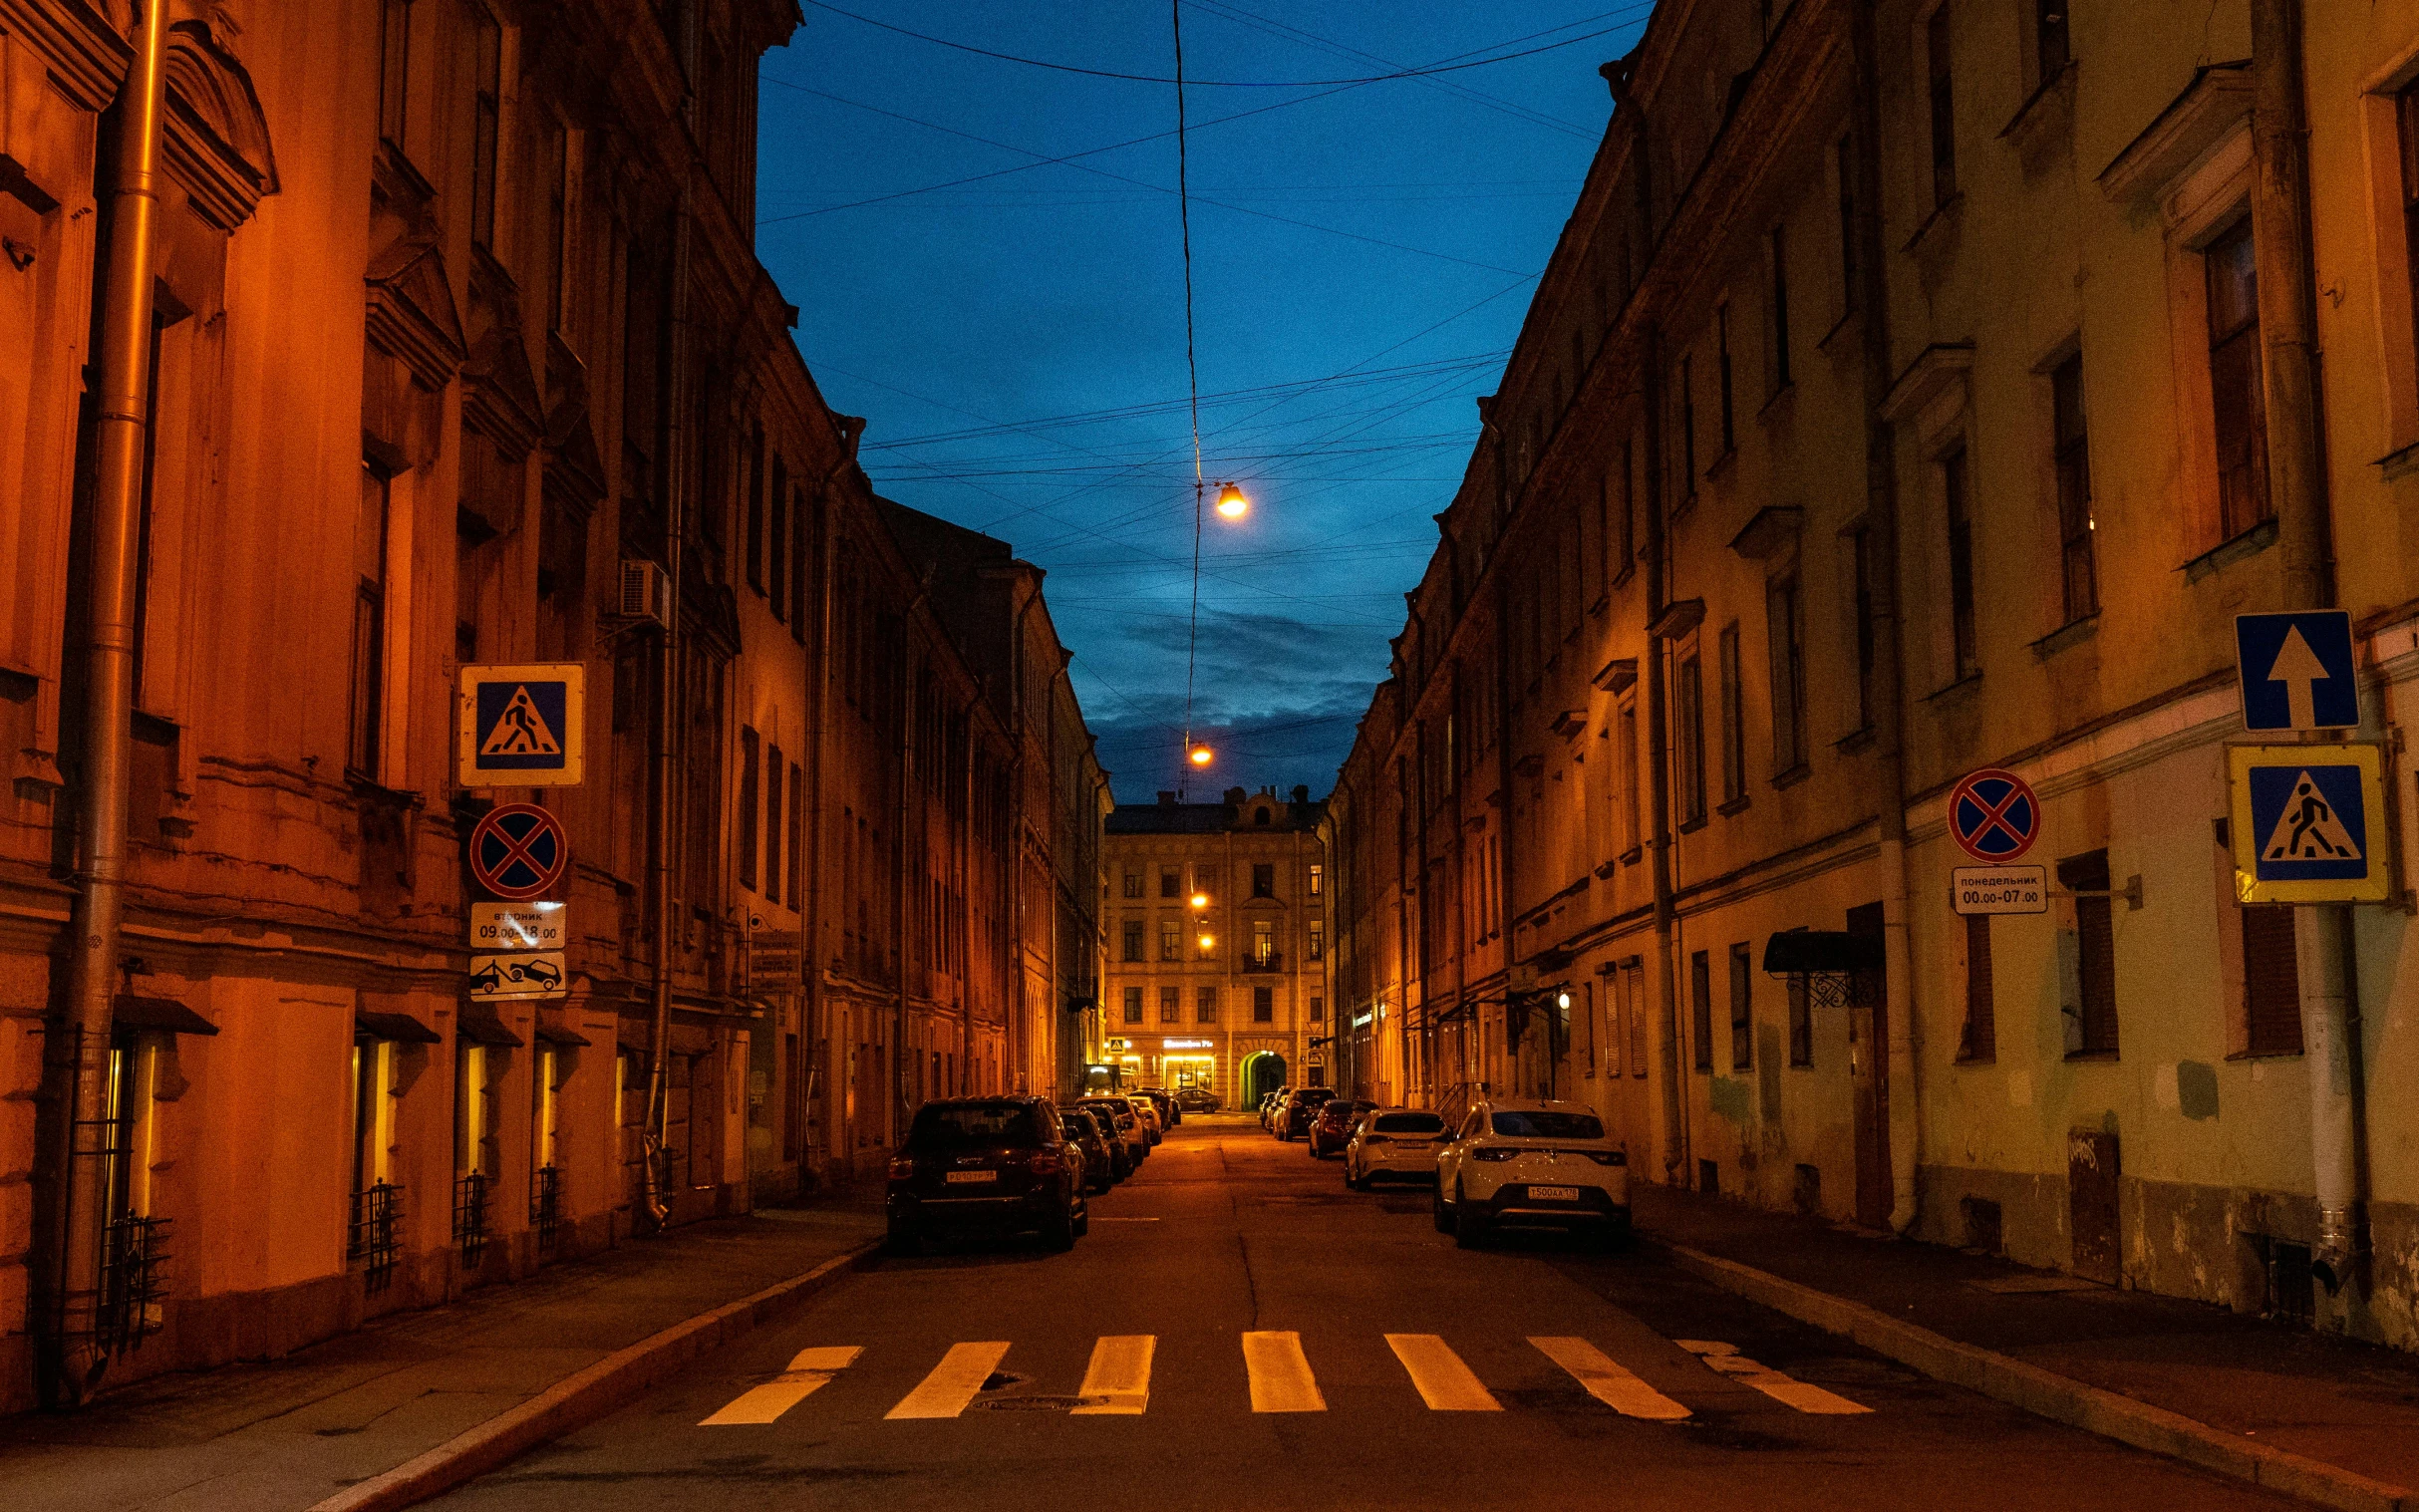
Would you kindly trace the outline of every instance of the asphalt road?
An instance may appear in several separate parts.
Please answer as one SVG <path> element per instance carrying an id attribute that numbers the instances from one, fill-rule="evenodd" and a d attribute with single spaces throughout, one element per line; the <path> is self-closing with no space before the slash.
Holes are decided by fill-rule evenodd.
<path id="1" fill-rule="evenodd" d="M 1433 1231 L 1424 1189 L 1346 1190 L 1339 1165 L 1264 1136 L 1250 1119 L 1194 1117 L 1172 1133 L 1137 1176 L 1094 1203 L 1090 1236 L 1063 1257 L 1031 1244 L 951 1245 L 877 1263 L 598 1423 L 457 1491 L 438 1506 L 605 1512 L 665 1506 L 1079 1512 L 1387 1507 L 2025 1508 L 2273 1507 L 2287 1505 L 2253 1489 L 2042 1421 L 1927 1378 L 1731 1297 L 1663 1263 L 1650 1239 L 1623 1253 L 1601 1254 L 1559 1237 L 1501 1238 L 1472 1253 Z"/>

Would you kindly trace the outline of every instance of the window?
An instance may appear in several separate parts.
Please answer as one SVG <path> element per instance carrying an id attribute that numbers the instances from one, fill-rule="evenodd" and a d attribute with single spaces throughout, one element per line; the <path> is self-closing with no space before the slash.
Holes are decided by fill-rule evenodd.
<path id="1" fill-rule="evenodd" d="M 1316 960 L 1324 958 L 1324 922 L 1315 920 L 1308 923 L 1307 930 L 1307 954 L 1310 959 Z"/>
<path id="2" fill-rule="evenodd" d="M 2093 533 L 2096 527 L 2091 506 L 2087 427 L 2079 352 L 2063 361 L 2052 373 L 2053 453 L 2061 550 L 2064 621 L 2070 624 L 2093 615 L 2098 611 Z"/>
<path id="3" fill-rule="evenodd" d="M 1745 792 L 1743 714 L 1738 627 L 1734 622 L 1721 630 L 1718 642 L 1718 663 L 1722 789 L 1725 806 L 1743 799 Z"/>
<path id="4" fill-rule="evenodd" d="M 1962 681 L 1979 672 L 1967 452 L 1960 446 L 1941 460 L 1945 515 L 1947 524 L 1951 633 L 1956 680 Z"/>
<path id="5" fill-rule="evenodd" d="M 1140 899 L 1143 895 L 1142 877 L 1139 873 L 1129 870 L 1123 873 L 1122 895 L 1128 899 Z"/>
<path id="6" fill-rule="evenodd" d="M 1792 572 L 1767 583 L 1767 634 L 1769 649 L 1773 735 L 1773 764 L 1776 777 L 1802 766 L 1807 758 L 1805 680 L 1800 604 L 1801 596 L 1799 578 Z"/>
<path id="7" fill-rule="evenodd" d="M 1813 1026 L 1811 998 L 1806 978 L 1793 974 L 1787 982 L 1787 1006 L 1789 1025 L 1789 1062 L 1792 1066 L 1809 1067 L 1813 1064 Z"/>
<path id="8" fill-rule="evenodd" d="M 780 748 L 767 748 L 764 774 L 765 786 L 763 840 L 765 855 L 763 870 L 763 895 L 768 902 L 778 902 L 781 896 L 783 827 L 783 785 L 785 766 Z"/>
<path id="9" fill-rule="evenodd" d="M 2119 1048 L 2114 984 L 2113 919 L 2107 851 L 2100 850 L 2060 860 L 2055 867 L 2059 883 L 2073 893 L 2073 924 L 2069 941 L 2060 941 L 2069 959 L 2061 962 L 2067 1023 L 2066 1045 L 2068 1055 L 2115 1055 Z"/>
<path id="10" fill-rule="evenodd" d="M 1252 954 L 1251 959 L 1253 963 L 1264 967 L 1273 964 L 1275 957 L 1275 945 L 1272 921 L 1259 920 L 1253 922 Z"/>
<path id="11" fill-rule="evenodd" d="M 1770 283 L 1767 316 L 1767 375 L 1768 393 L 1775 396 L 1792 384 L 1786 240 L 1785 227 L 1775 226 L 1768 237 L 1768 258 Z"/>
<path id="12" fill-rule="evenodd" d="M 1682 822 L 1701 822 L 1706 814 L 1706 772 L 1703 740 L 1704 730 L 1700 659 L 1692 653 L 1679 662 L 1676 693 L 1677 747 L 1677 772 Z"/>
<path id="13" fill-rule="evenodd" d="M 1140 963 L 1143 959 L 1143 922 L 1138 919 L 1129 919 L 1123 922 L 1122 939 L 1123 943 L 1122 960 L 1129 963 Z"/>
<path id="14" fill-rule="evenodd" d="M 1166 919 L 1161 922 L 1159 959 L 1163 962 L 1178 962 L 1181 957 L 1181 926 L 1177 920 Z"/>
<path id="15" fill-rule="evenodd" d="M 1313 1023 L 1323 1023 L 1325 1019 L 1325 1004 L 1323 996 L 1310 996 L 1309 1001 L 1309 1020 Z"/>
<path id="16" fill-rule="evenodd" d="M 753 431 L 749 461 L 751 476 L 745 492 L 744 551 L 747 580 L 760 595 L 764 590 L 763 559 L 762 550 L 765 520 L 766 448 L 760 423 Z"/>
<path id="17" fill-rule="evenodd" d="M 385 469 L 365 459 L 354 531 L 354 558 L 356 577 L 352 654 L 352 673 L 347 765 L 350 772 L 372 781 L 382 780 L 386 574 L 385 570 L 391 477 Z"/>
<path id="18" fill-rule="evenodd" d="M 2257 265 L 2251 218 L 2247 215 L 2205 249 L 2210 371 L 2219 479 L 2219 516 L 2222 539 L 2231 539 L 2269 517 L 2266 418 L 2257 287 Z"/>
<path id="19" fill-rule="evenodd" d="M 788 517 L 791 522 L 788 557 L 788 619 L 793 643 L 804 646 L 806 634 L 806 544 L 809 526 L 800 495 L 794 487 L 785 487 L 784 495 L 788 500 Z M 785 463 L 776 457 L 774 473 L 777 484 L 785 478 Z"/>
<path id="20" fill-rule="evenodd" d="M 1837 144 L 1835 151 L 1838 198 L 1838 228 L 1842 277 L 1841 304 L 1842 319 L 1857 308 L 1859 297 L 1860 263 L 1858 253 L 1858 227 L 1854 136 L 1843 136 Z"/>
<path id="21" fill-rule="evenodd" d="M 1649 1026 L 1647 1012 L 1645 977 L 1642 958 L 1634 957 L 1623 963 L 1622 974 L 1626 997 L 1630 1006 L 1629 1041 L 1629 1063 L 1633 1077 L 1643 1078 L 1648 1075 Z"/>
<path id="22" fill-rule="evenodd" d="M 1218 1022 L 1218 1006 L 1217 989 L 1210 987 L 1201 987 L 1196 990 L 1195 1014 L 1197 1024 L 1210 1025 Z"/>
<path id="23" fill-rule="evenodd" d="M 1729 948 L 1731 1065 L 1734 1070 L 1746 1070 L 1752 1066 L 1752 1036 L 1751 986 L 1752 976 L 1751 947 L 1749 943 L 1735 943 Z"/>
<path id="24" fill-rule="evenodd" d="M 1180 879 L 1178 869 L 1171 867 L 1164 867 L 1160 869 L 1159 884 L 1159 896 L 1163 899 L 1177 899 L 1180 894 Z"/>
<path id="25" fill-rule="evenodd" d="M 1692 953 L 1690 965 L 1691 1019 L 1693 1047 L 1693 1066 L 1699 1070 L 1710 1071 L 1712 1067 L 1712 1031 L 1709 954 L 1703 950 Z"/>
<path id="26" fill-rule="evenodd" d="M 1309 883 L 1308 890 L 1310 895 L 1316 897 L 1323 895 L 1324 865 L 1314 864 L 1309 867 Z"/>
<path id="27" fill-rule="evenodd" d="M 1735 449 L 1735 418 L 1732 356 L 1730 346 L 1728 305 L 1724 303 L 1716 307 L 1716 328 L 1719 414 L 1721 456 L 1727 457 Z"/>
<path id="28" fill-rule="evenodd" d="M 1926 38 L 1929 84 L 1932 174 L 1935 206 L 1945 206 L 1958 194 L 1958 169 L 1954 132 L 1955 122 L 1952 56 L 1951 11 L 1953 0 L 1943 0 L 1927 21 Z"/>
<path id="29" fill-rule="evenodd" d="M 500 28 L 483 6 L 472 5 L 471 17 L 474 34 L 474 112 L 471 204 L 471 238 L 474 244 L 492 251 L 497 192 L 500 92 Z"/>
<path id="30" fill-rule="evenodd" d="M 1626 436 L 1623 442 L 1618 511 L 1610 537 L 1615 545 L 1615 557 L 1611 567 L 1617 580 L 1629 572 L 1636 553 L 1635 526 L 1635 443 Z"/>
<path id="31" fill-rule="evenodd" d="M 559 333 L 571 324 L 570 288 L 572 267 L 570 204 L 572 196 L 571 178 L 575 137 L 569 129 L 556 123 L 549 131 L 547 186 L 548 210 L 546 252 L 551 268 L 552 329 Z"/>
<path id="32" fill-rule="evenodd" d="M 740 732 L 741 763 L 739 805 L 737 814 L 739 879 L 742 886 L 755 890 L 757 886 L 759 786 L 759 753 L 757 732 L 744 726 Z"/>
<path id="33" fill-rule="evenodd" d="M 1958 1057 L 1960 1061 L 1986 1062 L 1995 1061 L 1995 1005 L 1990 923 L 1989 914 L 1965 915 L 1965 1014 Z"/>
<path id="34" fill-rule="evenodd" d="M 1684 354 L 1679 363 L 1679 425 L 1682 464 L 1677 477 L 1678 496 L 1677 504 L 1683 504 L 1694 497 L 1696 474 L 1696 454 L 1692 382 L 1692 358 Z"/>
<path id="35" fill-rule="evenodd" d="M 1253 1019 L 1255 1023 L 1272 1023 L 1274 1019 L 1273 1006 L 1273 989 L 1265 986 L 1253 988 Z"/>
<path id="36" fill-rule="evenodd" d="M 1621 704 L 1617 721 L 1621 748 L 1619 756 L 1622 792 L 1624 853 L 1634 855 L 1642 851 L 1644 836 L 1639 718 L 1635 700 Z"/>
<path id="37" fill-rule="evenodd" d="M 381 19 L 381 44 L 379 90 L 380 135 L 400 151 L 405 148 L 408 112 L 411 0 L 384 0 Z"/>
<path id="38" fill-rule="evenodd" d="M 2068 15 L 2071 0 L 2034 0 L 2035 20 L 2035 51 L 2038 82 L 2045 83 L 2057 76 L 2072 59 Z"/>
<path id="39" fill-rule="evenodd" d="M 802 766 L 792 762 L 788 769 L 789 803 L 787 893 L 790 908 L 802 911 L 802 864 L 804 825 Z"/>
<path id="40" fill-rule="evenodd" d="M 2399 92 L 2395 101 L 2400 153 L 2406 264 L 2411 286 L 2415 327 L 2419 325 L 2419 81 L 2414 81 Z"/>
<path id="41" fill-rule="evenodd" d="M 2304 1051 L 2293 909 L 2290 905 L 2247 906 L 2240 908 L 2246 1019 L 2245 1054 L 2255 1057 L 2301 1055 Z"/>
<path id="42" fill-rule="evenodd" d="M 1275 897 L 1274 880 L 1275 866 L 1271 863 L 1254 863 L 1252 870 L 1252 897 L 1257 898 L 1271 898 Z"/>
<path id="43" fill-rule="evenodd" d="M 1877 645 L 1877 628 L 1872 536 L 1869 530 L 1860 528 L 1852 533 L 1850 542 L 1857 684 L 1858 729 L 1872 729 L 1877 715 L 1875 678 Z"/>
<path id="44" fill-rule="evenodd" d="M 1140 1025 L 1143 1021 L 1143 989 L 1138 986 L 1129 986 L 1123 989 L 1123 1022 L 1128 1025 Z"/>
<path id="45" fill-rule="evenodd" d="M 1180 1022 L 1180 990 L 1177 986 L 1167 985 L 1159 988 L 1159 1022 L 1165 1025 L 1173 1025 Z"/>

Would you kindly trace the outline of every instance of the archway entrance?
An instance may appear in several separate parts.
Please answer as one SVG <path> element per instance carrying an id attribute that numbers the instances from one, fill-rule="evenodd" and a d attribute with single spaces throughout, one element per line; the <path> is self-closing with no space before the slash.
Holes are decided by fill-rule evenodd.
<path id="1" fill-rule="evenodd" d="M 1286 1084 L 1287 1062 L 1282 1056 L 1267 1051 L 1247 1057 L 1240 1071 L 1241 1093 L 1239 1108 L 1256 1109 L 1265 1096 Z"/>

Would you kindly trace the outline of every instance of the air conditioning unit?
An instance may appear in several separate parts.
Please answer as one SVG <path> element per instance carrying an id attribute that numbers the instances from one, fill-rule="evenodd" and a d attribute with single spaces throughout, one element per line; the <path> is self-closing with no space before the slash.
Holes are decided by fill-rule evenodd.
<path id="1" fill-rule="evenodd" d="M 654 561 L 645 559 L 623 559 L 620 569 L 619 615 L 626 620 L 650 622 L 659 626 L 669 626 L 672 610 L 672 595 L 669 574 Z"/>

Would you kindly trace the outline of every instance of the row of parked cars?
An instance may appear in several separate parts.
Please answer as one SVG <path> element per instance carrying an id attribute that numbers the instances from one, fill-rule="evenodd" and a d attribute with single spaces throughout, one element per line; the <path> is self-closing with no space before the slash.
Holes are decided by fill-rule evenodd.
<path id="1" fill-rule="evenodd" d="M 1067 1250 L 1088 1230 L 1089 1202 L 1132 1175 L 1186 1110 L 1174 1095 L 1150 1089 L 1131 1093 L 1096 1093 L 1061 1103 L 1036 1095 L 1000 1095 L 938 1099 L 921 1104 L 889 1166 L 886 1199 L 888 1246 L 894 1253 L 915 1254 L 926 1239 L 972 1231 L 996 1233 L 1035 1232 L 1053 1249 Z"/>
<path id="2" fill-rule="evenodd" d="M 1560 1228 L 1619 1245 L 1632 1231 L 1625 1146 L 1610 1138 L 1594 1108 L 1573 1101 L 1482 1095 L 1454 1121 L 1433 1110 L 1383 1106 L 1321 1087 L 1285 1088 L 1271 1093 L 1260 1106 L 1262 1126 L 1281 1141 L 1304 1139 L 1314 1160 L 1341 1156 L 1347 1187 L 1364 1192 L 1380 1179 L 1405 1178 L 1431 1185 L 1435 1227 L 1469 1249 L 1498 1228 Z"/>

